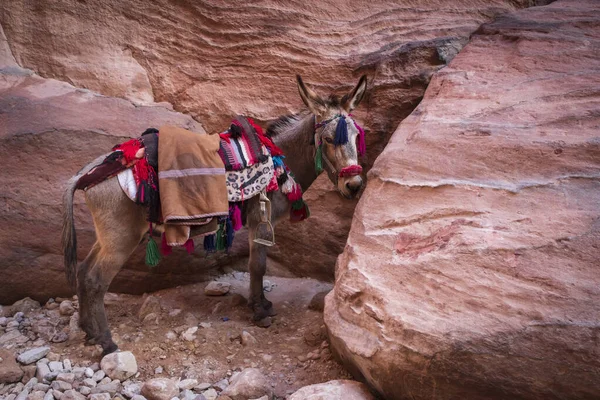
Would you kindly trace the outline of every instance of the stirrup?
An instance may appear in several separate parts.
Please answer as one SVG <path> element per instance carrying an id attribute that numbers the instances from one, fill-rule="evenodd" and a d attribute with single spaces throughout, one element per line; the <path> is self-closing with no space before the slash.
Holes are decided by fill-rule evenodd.
<path id="1" fill-rule="evenodd" d="M 271 246 L 275 245 L 275 239 L 274 230 L 271 221 L 271 203 L 263 190 L 260 195 L 260 204 L 261 220 L 256 227 L 256 233 L 258 234 L 260 225 L 266 225 L 268 229 L 268 232 L 270 232 L 271 240 L 260 238 L 256 238 L 252 241 L 258 244 L 271 247 Z"/>

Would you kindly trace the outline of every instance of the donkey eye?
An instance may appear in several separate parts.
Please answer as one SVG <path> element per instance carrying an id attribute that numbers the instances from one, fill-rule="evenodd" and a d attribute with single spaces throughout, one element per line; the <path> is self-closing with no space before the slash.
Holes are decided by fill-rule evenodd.
<path id="1" fill-rule="evenodd" d="M 330 144 L 334 143 L 333 142 L 333 139 L 329 137 L 325 137 L 325 141 Z"/>

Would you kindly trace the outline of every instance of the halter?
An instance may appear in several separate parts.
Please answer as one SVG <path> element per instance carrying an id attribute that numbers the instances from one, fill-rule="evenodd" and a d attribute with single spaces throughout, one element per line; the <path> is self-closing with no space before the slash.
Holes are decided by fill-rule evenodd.
<path id="1" fill-rule="evenodd" d="M 359 132 L 357 140 L 357 152 L 359 156 L 363 156 L 366 150 L 364 138 L 365 132 L 356 122 L 353 118 L 351 114 L 347 115 L 339 114 L 329 119 L 314 124 L 314 137 L 313 141 L 316 149 L 315 158 L 315 167 L 318 175 L 323 168 L 321 164 L 320 160 L 324 160 L 326 165 L 329 169 L 329 172 L 337 178 L 342 177 L 349 177 L 359 175 L 362 171 L 362 167 L 357 164 L 345 167 L 338 173 L 332 163 L 322 151 L 322 141 L 317 129 L 321 128 L 338 119 L 334 141 L 335 146 L 346 144 L 348 141 L 348 132 L 346 118 L 350 119 Z M 315 120 L 316 123 L 316 115 Z"/>

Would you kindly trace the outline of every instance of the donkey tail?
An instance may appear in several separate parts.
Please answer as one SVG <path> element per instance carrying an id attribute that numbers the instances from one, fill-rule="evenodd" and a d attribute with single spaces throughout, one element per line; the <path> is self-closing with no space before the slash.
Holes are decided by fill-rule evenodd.
<path id="1" fill-rule="evenodd" d="M 72 288 L 76 288 L 76 276 L 77 254 L 77 242 L 73 210 L 73 200 L 77 182 L 80 176 L 78 174 L 70 179 L 67 183 L 67 186 L 63 196 L 63 216 L 62 239 L 62 248 L 64 256 L 64 262 L 67 280 Z"/>

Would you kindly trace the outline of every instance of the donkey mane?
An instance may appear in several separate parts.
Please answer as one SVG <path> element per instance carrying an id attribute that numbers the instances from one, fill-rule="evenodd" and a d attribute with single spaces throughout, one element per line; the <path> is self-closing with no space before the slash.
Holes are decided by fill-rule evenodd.
<path id="1" fill-rule="evenodd" d="M 287 131 L 300 121 L 306 116 L 308 115 L 308 110 L 300 113 L 283 115 L 268 124 L 266 131 L 266 135 L 271 138 L 278 136 L 282 133 Z"/>

